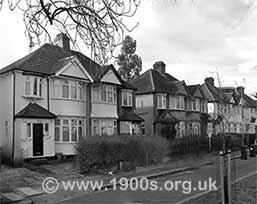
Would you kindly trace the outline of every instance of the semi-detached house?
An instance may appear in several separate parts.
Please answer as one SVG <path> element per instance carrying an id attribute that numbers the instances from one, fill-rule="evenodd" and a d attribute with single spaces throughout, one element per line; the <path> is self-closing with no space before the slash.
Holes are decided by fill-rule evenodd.
<path id="1" fill-rule="evenodd" d="M 136 95 L 136 112 L 144 119 L 143 128 L 143 134 L 150 136 L 161 136 L 168 137 L 172 136 L 178 137 L 182 137 L 190 135 L 206 135 L 206 128 L 207 124 L 204 119 L 203 115 L 207 115 L 207 100 L 202 90 L 200 85 L 195 85 L 187 86 L 185 82 L 177 79 L 166 72 L 166 67 L 163 61 L 153 64 L 153 69 L 149 69 L 131 82 L 137 88 Z"/>
<path id="2" fill-rule="evenodd" d="M 136 114 L 134 110 L 135 103 L 134 98 L 135 87 L 127 82 L 123 81 L 115 69 L 112 65 L 105 66 L 101 66 L 81 53 L 70 49 L 69 38 L 63 34 L 59 34 L 55 41 L 55 45 L 51 44 L 45 44 L 38 49 L 28 55 L 0 70 L 0 146 L 2 146 L 3 156 L 7 161 L 19 161 L 28 158 L 52 157 L 58 153 L 69 155 L 76 154 L 75 145 L 81 137 L 121 134 L 140 134 L 140 123 L 144 120 Z"/>

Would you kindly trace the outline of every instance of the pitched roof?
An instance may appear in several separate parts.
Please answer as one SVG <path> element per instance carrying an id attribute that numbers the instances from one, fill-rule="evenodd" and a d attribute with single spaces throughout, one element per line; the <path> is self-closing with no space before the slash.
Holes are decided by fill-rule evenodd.
<path id="1" fill-rule="evenodd" d="M 242 95 L 236 91 L 237 90 L 233 87 L 226 87 L 218 88 L 208 83 L 205 83 L 209 90 L 215 98 L 217 102 L 220 102 L 231 103 L 231 99 L 233 98 L 234 99 L 236 104 L 239 104 L 242 98 L 244 99 L 245 103 L 246 106 L 252 108 L 256 108 L 256 101 L 254 100 L 246 94 L 244 92 L 243 95 Z"/>
<path id="2" fill-rule="evenodd" d="M 191 96 L 200 98 L 204 98 L 205 99 L 206 97 L 204 93 L 200 84 L 197 84 L 193 85 L 189 85 L 187 86 L 189 91 L 191 95 Z"/>
<path id="3" fill-rule="evenodd" d="M 122 121 L 128 121 L 139 122 L 143 122 L 144 120 L 144 119 L 137 115 L 134 111 L 130 110 L 126 110 L 124 109 L 122 114 L 119 116 L 119 120 Z"/>
<path id="4" fill-rule="evenodd" d="M 29 103 L 27 106 L 18 113 L 17 113 L 15 117 L 18 118 L 43 118 L 52 119 L 56 118 L 56 115 L 50 112 L 41 106 L 35 103 Z"/>
<path id="5" fill-rule="evenodd" d="M 179 81 L 175 78 L 168 74 L 161 74 L 157 71 L 152 69 L 149 69 L 135 79 L 131 81 L 132 85 L 134 85 L 137 89 L 136 93 L 138 94 L 149 93 L 168 93 L 175 94 L 190 95 L 189 91 L 186 86 L 184 81 Z"/>

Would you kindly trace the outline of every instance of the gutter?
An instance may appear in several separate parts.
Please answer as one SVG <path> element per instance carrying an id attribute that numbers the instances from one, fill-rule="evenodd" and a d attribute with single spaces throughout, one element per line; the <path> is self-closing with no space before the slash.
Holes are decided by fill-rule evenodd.
<path id="1" fill-rule="evenodd" d="M 16 93 L 15 89 L 16 91 L 16 78 L 15 73 L 16 72 L 12 71 L 13 77 L 13 133 L 12 137 L 13 135 L 12 142 L 12 164 L 14 168 L 15 164 L 15 110 L 16 102 L 15 97 Z"/>

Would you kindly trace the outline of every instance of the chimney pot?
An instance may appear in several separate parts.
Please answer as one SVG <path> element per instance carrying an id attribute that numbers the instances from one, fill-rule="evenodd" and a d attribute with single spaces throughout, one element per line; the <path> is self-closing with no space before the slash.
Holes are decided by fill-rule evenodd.
<path id="1" fill-rule="evenodd" d="M 236 91 L 241 95 L 245 94 L 244 93 L 244 89 L 246 89 L 242 86 L 240 86 L 236 88 Z"/>
<path id="2" fill-rule="evenodd" d="M 214 86 L 214 78 L 212 77 L 207 77 L 205 80 L 206 85 L 207 84 L 211 84 L 210 85 Z"/>
<path id="3" fill-rule="evenodd" d="M 57 35 L 54 41 L 56 45 L 62 48 L 65 52 L 69 52 L 70 50 L 70 41 L 69 37 L 65 34 L 63 33 L 61 33 Z"/>
<path id="4" fill-rule="evenodd" d="M 154 63 L 153 68 L 155 70 L 161 73 L 161 74 L 165 74 L 166 72 L 166 66 L 164 62 L 162 61 L 158 61 Z"/>

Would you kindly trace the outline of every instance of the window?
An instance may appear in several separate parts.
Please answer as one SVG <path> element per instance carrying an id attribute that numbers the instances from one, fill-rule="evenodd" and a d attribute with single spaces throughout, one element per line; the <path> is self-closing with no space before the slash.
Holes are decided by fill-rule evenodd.
<path id="1" fill-rule="evenodd" d="M 177 96 L 179 95 L 175 96 L 175 107 L 173 108 L 180 110 L 184 110 L 185 108 L 185 104 L 184 97 L 182 96 Z"/>
<path id="2" fill-rule="evenodd" d="M 63 136 L 63 140 L 64 142 L 68 142 L 69 140 L 69 120 L 63 120 L 62 132 Z"/>
<path id="3" fill-rule="evenodd" d="M 201 104 L 201 112 L 206 113 L 208 112 L 207 107 L 207 102 L 206 101 L 202 101 Z"/>
<path id="4" fill-rule="evenodd" d="M 71 88 L 71 98 L 73 99 L 77 99 L 77 87 L 76 82 L 72 81 L 70 82 Z"/>
<path id="5" fill-rule="evenodd" d="M 84 83 L 75 81 L 69 80 L 54 80 L 54 97 L 57 98 L 61 98 L 78 100 L 82 100 L 83 98 L 83 84 Z"/>
<path id="6" fill-rule="evenodd" d="M 95 87 L 93 87 L 92 95 L 93 93 L 92 99 L 93 97 L 93 102 L 99 102 L 110 103 L 115 104 L 116 102 L 116 90 L 115 86 L 107 85 L 99 85 Z"/>
<path id="7" fill-rule="evenodd" d="M 200 111 L 200 100 L 198 99 L 192 99 L 192 111 Z"/>
<path id="8" fill-rule="evenodd" d="M 32 135 L 31 130 L 32 132 L 31 126 L 32 128 L 31 123 L 27 123 L 27 137 L 30 138 L 31 138 Z"/>
<path id="9" fill-rule="evenodd" d="M 116 122 L 115 120 L 101 119 L 93 119 L 92 122 L 92 131 L 93 135 L 112 135 L 116 134 Z"/>
<path id="10" fill-rule="evenodd" d="M 42 97 L 42 78 L 33 76 L 26 76 L 25 81 L 25 95 L 28 96 L 38 97 Z"/>
<path id="11" fill-rule="evenodd" d="M 77 142 L 83 135 L 83 122 L 82 120 L 74 119 L 57 119 L 54 124 L 55 126 L 54 131 L 55 129 L 55 141 L 58 142 Z"/>
<path id="12" fill-rule="evenodd" d="M 48 123 L 45 123 L 44 135 L 47 137 L 49 136 L 49 127 Z"/>
<path id="13" fill-rule="evenodd" d="M 142 135 L 145 136 L 145 126 L 146 125 L 142 124 Z"/>
<path id="14" fill-rule="evenodd" d="M 55 133 L 55 141 L 60 141 L 60 127 L 61 125 L 60 120 L 55 120 L 54 125 L 55 123 L 54 135 Z"/>
<path id="15" fill-rule="evenodd" d="M 62 97 L 65 98 L 69 98 L 69 81 L 67 80 L 66 79 L 62 85 Z"/>
<path id="16" fill-rule="evenodd" d="M 184 137 L 185 135 L 185 122 L 181 122 L 177 123 L 175 127 L 176 129 L 176 137 Z"/>
<path id="17" fill-rule="evenodd" d="M 9 134 L 8 127 L 8 121 L 5 121 L 5 135 L 7 138 Z"/>
<path id="18" fill-rule="evenodd" d="M 157 97 L 157 108 L 160 109 L 166 109 L 166 95 L 164 94 L 158 94 Z"/>
<path id="19" fill-rule="evenodd" d="M 122 90 L 122 106 L 132 106 L 132 91 L 130 90 Z"/>

